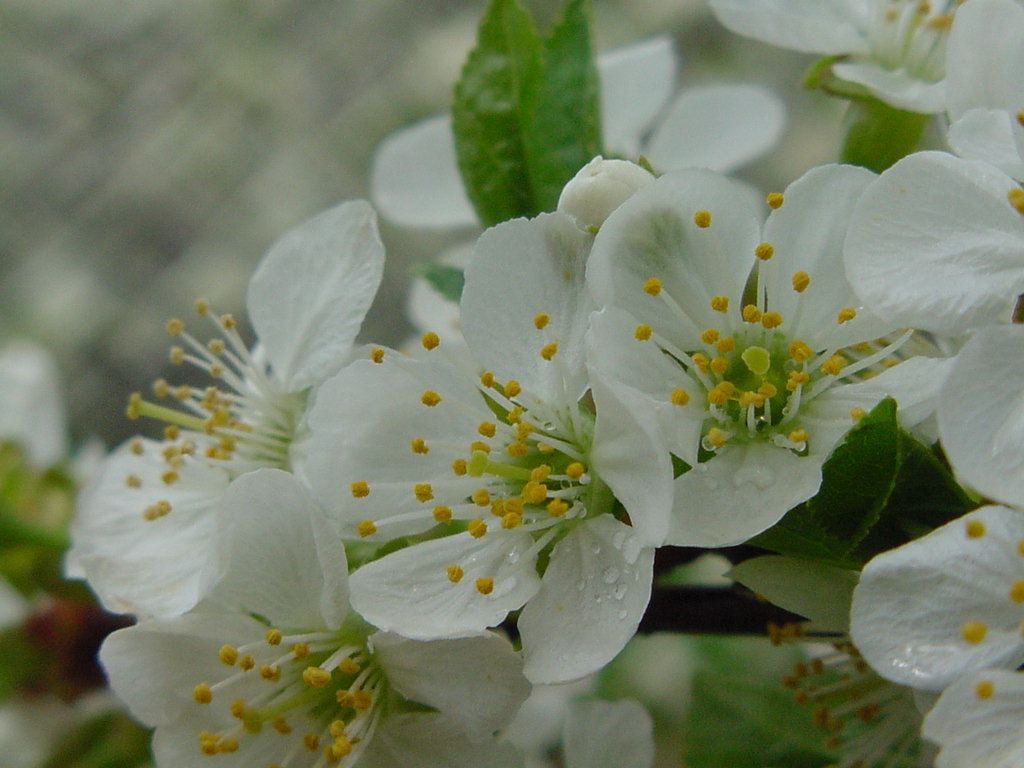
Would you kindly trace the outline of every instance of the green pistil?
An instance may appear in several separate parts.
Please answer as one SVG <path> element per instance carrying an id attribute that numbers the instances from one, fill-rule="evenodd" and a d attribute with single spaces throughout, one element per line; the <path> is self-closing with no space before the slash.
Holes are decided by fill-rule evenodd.
<path id="1" fill-rule="evenodd" d="M 770 370 L 771 364 L 771 356 L 767 349 L 757 346 L 749 346 L 741 354 L 741 358 L 751 372 L 759 376 L 763 376 Z"/>
<path id="2" fill-rule="evenodd" d="M 205 428 L 205 421 L 199 418 L 180 411 L 143 400 L 139 399 L 131 402 L 138 415 L 154 418 L 169 424 L 174 424 L 190 430 L 202 432 Z"/>
<path id="3" fill-rule="evenodd" d="M 474 451 L 467 465 L 467 472 L 469 476 L 479 477 L 486 473 L 512 479 L 527 481 L 531 480 L 531 470 L 524 467 L 491 461 L 488 454 L 482 451 Z"/>

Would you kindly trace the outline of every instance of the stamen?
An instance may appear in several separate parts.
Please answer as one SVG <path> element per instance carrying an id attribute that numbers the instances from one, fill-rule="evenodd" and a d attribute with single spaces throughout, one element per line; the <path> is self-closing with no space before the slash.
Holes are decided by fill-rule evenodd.
<path id="1" fill-rule="evenodd" d="M 784 201 L 784 197 L 782 193 L 776 192 L 772 192 L 767 195 L 766 201 L 770 208 L 777 209 L 783 205 Z"/>
<path id="2" fill-rule="evenodd" d="M 705 210 L 699 210 L 694 215 L 693 220 L 695 225 L 700 228 L 708 228 L 711 224 L 711 213 Z"/>

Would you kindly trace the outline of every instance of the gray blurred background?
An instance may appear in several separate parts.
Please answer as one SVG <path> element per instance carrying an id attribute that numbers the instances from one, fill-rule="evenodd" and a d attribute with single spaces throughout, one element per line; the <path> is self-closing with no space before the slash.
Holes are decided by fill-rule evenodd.
<path id="1" fill-rule="evenodd" d="M 482 0 L 0 0 L 0 338 L 26 335 L 52 348 L 62 367 L 75 438 L 98 434 L 110 446 L 136 429 L 121 415 L 128 391 L 147 388 L 166 366 L 165 319 L 188 313 L 195 297 L 209 297 L 217 310 L 242 316 L 247 277 L 266 248 L 290 226 L 343 199 L 366 196 L 371 153 L 384 136 L 412 120 L 443 110 L 485 4 Z M 727 81 L 766 82 L 790 105 L 790 126 L 780 149 L 742 174 L 767 189 L 780 189 L 810 166 L 836 158 L 839 114 L 832 103 L 797 86 L 809 59 L 738 38 L 721 29 L 701 0 L 595 0 L 595 38 L 602 51 L 662 32 L 675 36 L 683 63 L 681 86 Z M 440 251 L 450 239 L 384 226 L 389 262 L 385 285 L 363 329 L 363 338 L 393 344 L 408 332 L 402 304 L 411 265 Z M 561 2 L 526 0 L 543 26 L 553 20 Z"/>

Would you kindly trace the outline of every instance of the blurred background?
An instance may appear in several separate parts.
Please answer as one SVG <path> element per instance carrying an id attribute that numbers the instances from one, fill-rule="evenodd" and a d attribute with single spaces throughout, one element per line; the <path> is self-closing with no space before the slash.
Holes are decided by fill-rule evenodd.
<path id="1" fill-rule="evenodd" d="M 286 229 L 340 200 L 368 195 L 368 170 L 375 147 L 385 135 L 415 119 L 446 109 L 462 60 L 472 44 L 484 0 L 0 0 L 0 339 L 24 335 L 49 347 L 58 357 L 75 441 L 95 435 L 111 447 L 135 430 L 121 414 L 128 392 L 146 388 L 164 367 L 168 342 L 163 326 L 168 317 L 187 314 L 195 297 L 208 296 L 217 310 L 243 316 L 247 277 L 266 248 Z M 595 36 L 601 51 L 666 32 L 676 39 L 681 58 L 680 86 L 726 81 L 766 82 L 790 105 L 790 125 L 781 148 L 743 173 L 765 189 L 780 189 L 807 167 L 835 158 L 838 114 L 822 95 L 801 90 L 798 82 L 810 59 L 733 36 L 717 24 L 702 0 L 595 0 Z M 402 305 L 411 265 L 437 254 L 450 240 L 384 225 L 389 257 L 387 281 L 364 327 L 363 338 L 393 345 L 409 330 Z M 551 22 L 562 4 L 553 0 L 525 0 L 543 26 Z"/>

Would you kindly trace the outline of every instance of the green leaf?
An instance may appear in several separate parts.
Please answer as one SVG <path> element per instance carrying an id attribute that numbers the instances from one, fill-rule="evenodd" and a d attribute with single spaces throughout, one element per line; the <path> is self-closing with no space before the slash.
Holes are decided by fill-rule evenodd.
<path id="1" fill-rule="evenodd" d="M 518 216 L 536 214 L 525 156 L 523 137 L 527 108 L 540 71 L 541 44 L 531 16 L 516 0 L 492 0 L 479 27 L 477 45 L 469 55 L 456 88 L 452 112 L 453 128 L 459 165 L 468 196 L 484 224 L 489 225 Z"/>
<path id="2" fill-rule="evenodd" d="M 150 763 L 150 733 L 121 712 L 108 712 L 91 719 L 69 730 L 59 742 L 50 757 L 40 768 L 130 768 Z"/>
<path id="3" fill-rule="evenodd" d="M 431 286 L 447 300 L 457 304 L 460 300 L 465 281 L 463 270 L 457 267 L 442 264 L 433 263 L 424 265 L 416 270 L 418 274 L 428 281 Z"/>
<path id="4" fill-rule="evenodd" d="M 599 88 L 589 29 L 590 0 L 570 0 L 563 17 L 543 41 L 535 29 L 531 15 L 515 0 L 492 0 L 480 25 L 477 44 L 467 60 L 456 88 L 452 114 L 457 157 L 468 196 L 486 226 L 519 216 L 532 216 L 555 207 L 562 188 L 585 163 L 600 153 Z"/>

